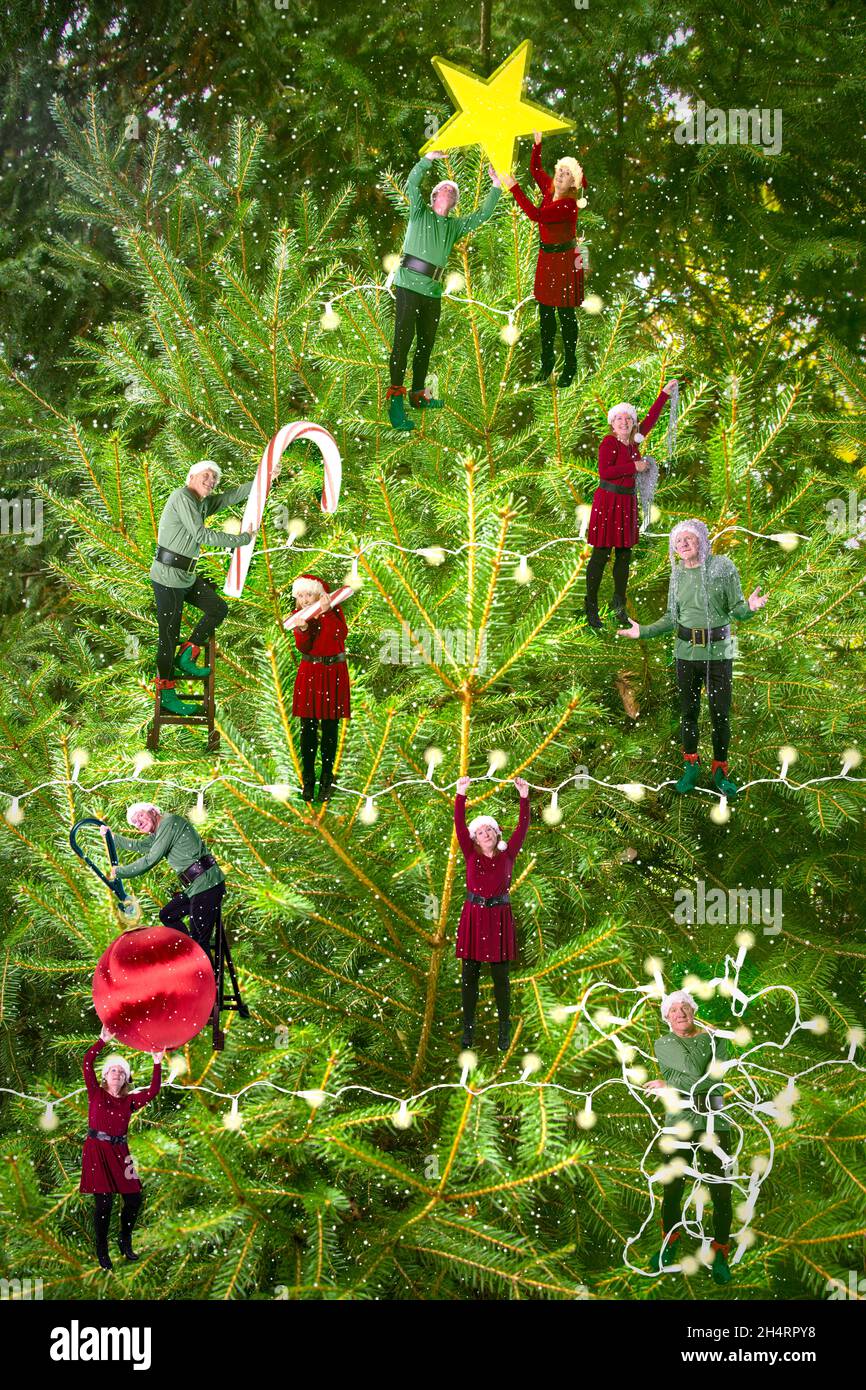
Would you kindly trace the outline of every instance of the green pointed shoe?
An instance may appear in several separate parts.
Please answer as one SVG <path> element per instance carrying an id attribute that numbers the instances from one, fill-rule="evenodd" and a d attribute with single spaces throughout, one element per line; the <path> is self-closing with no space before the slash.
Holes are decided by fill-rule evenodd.
<path id="1" fill-rule="evenodd" d="M 175 675 L 203 678 L 209 677 L 212 668 L 197 663 L 194 653 L 196 649 L 188 644 L 182 648 L 175 658 L 174 671 Z"/>
<path id="2" fill-rule="evenodd" d="M 161 713 L 185 717 L 196 715 L 199 711 L 196 706 L 182 702 L 173 690 L 162 689 L 160 705 Z"/>
<path id="3" fill-rule="evenodd" d="M 423 391 L 411 391 L 409 394 L 410 403 L 413 408 L 422 410 L 429 409 L 439 409 L 443 408 L 443 400 L 431 396 L 428 398 Z"/>
<path id="4" fill-rule="evenodd" d="M 715 1248 L 715 1253 L 711 1269 L 711 1274 L 714 1282 L 718 1285 L 728 1285 L 732 1280 L 733 1276 L 727 1258 L 727 1246 L 720 1246 Z"/>
<path id="5" fill-rule="evenodd" d="M 713 784 L 717 790 L 729 800 L 733 800 L 737 796 L 739 788 L 735 782 L 730 778 L 722 767 L 717 767 L 714 772 L 712 778 Z"/>
<path id="6" fill-rule="evenodd" d="M 392 427 L 399 430 L 408 431 L 415 429 L 415 423 L 406 417 L 405 406 L 405 400 L 406 392 L 405 388 L 389 388 L 387 395 L 389 420 Z"/>
<path id="7" fill-rule="evenodd" d="M 694 790 L 700 779 L 701 769 L 699 761 L 687 761 L 684 764 L 683 772 L 680 778 L 676 783 L 674 789 L 679 794 L 687 794 Z"/>

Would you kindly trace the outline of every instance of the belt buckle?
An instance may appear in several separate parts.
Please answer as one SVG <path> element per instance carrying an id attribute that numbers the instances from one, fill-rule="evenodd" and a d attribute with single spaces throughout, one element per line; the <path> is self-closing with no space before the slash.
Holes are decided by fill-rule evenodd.
<path id="1" fill-rule="evenodd" d="M 691 628 L 692 644 L 696 646 L 701 645 L 706 645 L 706 639 L 704 635 L 705 631 L 704 629 L 699 629 Z M 700 639 L 698 639 L 697 633 L 700 633 Z"/>

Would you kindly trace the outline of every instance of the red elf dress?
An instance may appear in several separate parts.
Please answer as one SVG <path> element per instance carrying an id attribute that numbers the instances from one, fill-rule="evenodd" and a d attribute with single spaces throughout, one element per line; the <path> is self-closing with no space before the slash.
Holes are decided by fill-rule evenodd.
<path id="1" fill-rule="evenodd" d="M 607 434 L 600 443 L 598 468 L 601 484 L 594 493 L 587 536 L 589 544 L 595 547 L 630 548 L 636 544 L 638 537 L 638 511 L 635 484 L 636 471 L 635 462 L 642 457 L 637 443 L 622 443 L 612 434 Z M 639 424 L 636 432 L 646 436 L 653 427 L 669 398 L 666 392 L 662 391 L 646 416 Z"/>
<path id="2" fill-rule="evenodd" d="M 520 797 L 519 822 L 504 850 L 489 857 L 482 853 L 469 833 L 465 818 L 466 796 L 457 795 L 455 799 L 455 826 L 458 842 L 465 858 L 467 892 L 489 898 L 505 896 L 509 891 L 515 859 L 520 850 L 530 822 L 529 797 Z M 517 940 L 510 903 L 488 906 L 472 901 L 467 897 L 462 910 L 457 934 L 456 957 L 464 959 L 487 962 L 517 959 Z"/>
<path id="3" fill-rule="evenodd" d="M 83 1072 L 89 1100 L 88 1111 L 88 1128 L 116 1137 L 126 1136 L 131 1114 L 143 1107 L 158 1094 L 161 1084 L 161 1064 L 154 1064 L 150 1086 L 145 1090 L 139 1090 L 115 1097 L 99 1084 L 94 1069 L 94 1059 L 107 1044 L 100 1038 L 87 1050 L 83 1062 Z M 88 1136 L 83 1147 L 81 1177 L 79 1191 L 83 1193 L 138 1193 L 142 1191 L 126 1141 L 118 1144 Z"/>
<path id="4" fill-rule="evenodd" d="M 576 247 L 578 206 L 575 198 L 555 198 L 553 180 L 542 167 L 540 145 L 533 144 L 530 171 L 542 194 L 541 204 L 536 206 L 515 182 L 510 191 L 518 204 L 530 219 L 539 225 L 540 241 L 534 284 L 534 298 L 541 304 L 559 307 L 578 307 L 584 300 L 584 273 Z M 585 174 L 581 186 L 587 188 Z"/>
<path id="5" fill-rule="evenodd" d="M 301 657 L 295 681 L 292 712 L 295 717 L 335 720 L 350 718 L 350 683 L 345 654 L 346 621 L 341 606 L 327 611 L 319 618 L 309 620 L 306 631 L 294 628 L 294 638 Z M 317 576 L 305 575 L 300 578 L 318 579 L 326 593 L 331 593 L 328 585 Z"/>

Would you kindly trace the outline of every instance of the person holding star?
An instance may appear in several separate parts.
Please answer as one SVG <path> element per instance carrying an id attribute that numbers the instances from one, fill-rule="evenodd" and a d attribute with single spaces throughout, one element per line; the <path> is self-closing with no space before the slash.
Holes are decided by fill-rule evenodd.
<path id="1" fill-rule="evenodd" d="M 765 606 L 769 598 L 757 588 L 745 600 L 737 568 L 728 556 L 711 554 L 707 528 L 703 522 L 691 518 L 676 525 L 668 536 L 671 571 L 666 612 L 657 622 L 642 626 L 632 620 L 617 635 L 634 639 L 655 637 L 675 631 L 676 682 L 679 689 L 684 769 L 674 788 L 681 795 L 692 791 L 699 782 L 701 771 L 698 749 L 701 688 L 706 687 L 712 733 L 713 759 L 710 777 L 716 790 L 731 800 L 739 790 L 729 774 L 728 757 L 733 677 L 733 640 L 730 634 L 730 621 L 747 621 Z"/>
<path id="2" fill-rule="evenodd" d="M 433 151 L 420 159 L 409 174 L 406 187 L 409 203 L 409 217 L 399 267 L 395 276 L 395 330 L 389 364 L 390 384 L 387 394 L 389 418 L 393 428 L 406 431 L 414 429 L 414 422 L 407 418 L 405 410 L 406 389 L 404 383 L 410 348 L 415 339 L 409 404 L 419 410 L 440 408 L 443 404 L 426 388 L 426 377 L 436 337 L 441 309 L 442 283 L 450 254 L 456 242 L 479 227 L 492 216 L 501 194 L 499 181 L 492 167 L 488 171 L 493 185 L 479 208 L 465 216 L 453 215 L 459 196 L 458 185 L 451 179 L 442 180 L 433 187 L 428 208 L 421 195 L 421 183 L 432 162 L 446 156 L 440 151 Z"/>
<path id="3" fill-rule="evenodd" d="M 552 178 L 544 169 L 541 160 L 542 133 L 535 130 L 530 171 L 542 195 L 540 204 L 536 206 L 510 174 L 502 174 L 501 181 L 527 216 L 539 227 L 539 245 L 533 292 L 538 305 L 541 347 L 541 363 L 536 382 L 549 380 L 554 367 L 556 324 L 558 314 L 564 349 L 563 369 L 556 382 L 561 390 L 572 384 L 576 373 L 577 309 L 584 300 L 584 273 L 577 235 L 578 210 L 587 205 L 581 191 L 588 187 L 584 171 L 574 157 L 563 157 L 557 161 Z"/>

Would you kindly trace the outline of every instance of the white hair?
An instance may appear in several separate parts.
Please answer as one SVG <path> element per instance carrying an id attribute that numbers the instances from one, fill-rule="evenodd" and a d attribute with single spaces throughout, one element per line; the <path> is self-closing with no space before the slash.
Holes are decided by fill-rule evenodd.
<path id="1" fill-rule="evenodd" d="M 688 1004 L 696 1014 L 697 1010 L 697 1005 L 692 995 L 687 990 L 679 990 L 663 996 L 661 1003 L 661 1010 L 662 1018 L 667 1022 L 669 1011 L 673 1004 L 678 1003 Z"/>
<path id="2" fill-rule="evenodd" d="M 687 519 L 677 524 L 671 531 L 669 537 L 669 555 L 672 566 L 677 558 L 676 544 L 679 537 L 685 532 L 690 532 L 696 537 L 698 544 L 698 555 L 700 565 L 705 564 L 710 551 L 710 546 L 707 525 L 698 519 Z"/>
<path id="3" fill-rule="evenodd" d="M 502 837 L 501 829 L 497 821 L 492 817 L 488 815 L 481 815 L 474 818 L 468 825 L 468 830 L 471 838 L 475 840 L 477 830 L 484 825 L 491 826 L 500 837 L 496 848 L 501 851 L 506 848 L 506 843 Z"/>
<path id="4" fill-rule="evenodd" d="M 118 1066 L 124 1071 L 126 1079 L 126 1084 L 129 1084 L 131 1077 L 131 1070 L 128 1062 L 122 1056 L 115 1054 L 111 1054 L 105 1061 L 102 1067 L 101 1075 L 104 1082 L 108 1072 L 113 1066 Z"/>
<path id="5" fill-rule="evenodd" d="M 439 191 L 444 188 L 449 188 L 453 190 L 454 194 L 454 201 L 452 206 L 456 205 L 459 198 L 459 188 L 456 182 L 448 178 L 437 183 L 431 191 L 431 207 L 432 205 L 432 200 Z"/>
<path id="6" fill-rule="evenodd" d="M 141 802 L 137 802 L 130 805 L 127 809 L 127 822 L 131 825 L 135 826 L 134 816 L 144 812 L 154 812 L 161 816 L 162 814 L 161 809 L 153 803 Z"/>
<path id="7" fill-rule="evenodd" d="M 219 465 L 210 460 L 201 460 L 190 467 L 187 474 L 186 482 L 188 483 L 192 477 L 209 470 L 215 474 L 215 483 L 219 484 L 222 474 Z"/>

